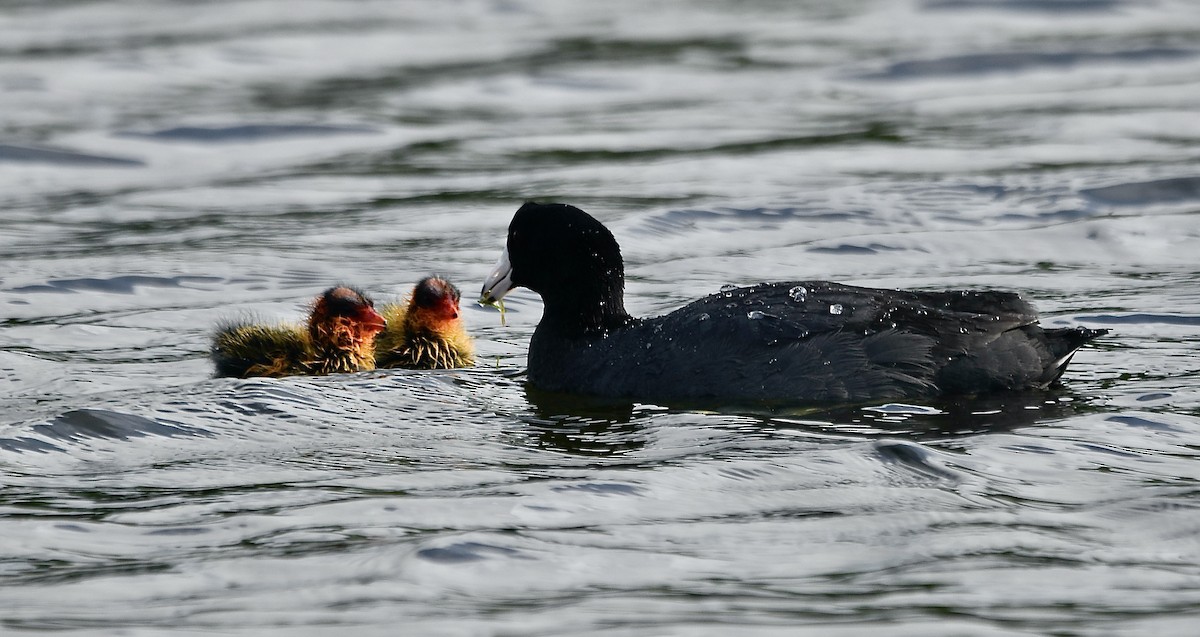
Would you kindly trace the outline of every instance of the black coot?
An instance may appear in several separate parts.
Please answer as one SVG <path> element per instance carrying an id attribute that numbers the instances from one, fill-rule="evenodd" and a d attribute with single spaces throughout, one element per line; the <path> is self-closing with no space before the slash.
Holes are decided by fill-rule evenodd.
<path id="1" fill-rule="evenodd" d="M 623 303 L 624 272 L 619 247 L 611 233 L 590 215 L 570 205 L 526 203 L 517 211 L 509 227 L 506 249 L 483 287 L 481 302 L 494 302 L 516 287 L 524 286 L 542 295 L 545 310 L 532 338 L 527 362 L 530 385 L 546 390 L 648 401 L 729 401 L 824 402 L 909 398 L 1045 387 L 1059 379 L 1077 348 L 1108 331 L 1082 328 L 1042 329 L 1032 306 L 1015 293 L 996 291 L 913 292 L 856 287 L 821 281 L 769 283 L 721 291 L 663 316 L 639 320 L 626 313 Z"/>

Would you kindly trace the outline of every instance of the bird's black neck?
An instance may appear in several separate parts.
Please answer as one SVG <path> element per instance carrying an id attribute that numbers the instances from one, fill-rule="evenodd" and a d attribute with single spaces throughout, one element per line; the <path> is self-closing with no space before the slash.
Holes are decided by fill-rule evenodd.
<path id="1" fill-rule="evenodd" d="M 605 279 L 594 283 L 584 282 L 558 293 L 543 294 L 544 310 L 541 325 L 565 336 L 580 337 L 602 335 L 612 330 L 628 325 L 634 319 L 625 311 L 623 295 L 623 277 Z"/>

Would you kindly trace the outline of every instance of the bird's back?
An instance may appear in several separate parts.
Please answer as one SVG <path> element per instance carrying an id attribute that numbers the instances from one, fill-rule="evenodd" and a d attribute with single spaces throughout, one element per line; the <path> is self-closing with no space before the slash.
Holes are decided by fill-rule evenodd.
<path id="1" fill-rule="evenodd" d="M 1102 331 L 1043 330 L 1036 325 L 1036 311 L 1017 294 L 994 291 L 911 292 L 864 288 L 818 281 L 764 284 L 718 292 L 661 317 L 637 321 L 606 336 L 581 340 L 555 336 L 553 325 L 535 338 L 530 351 L 530 380 L 547 388 L 615 396 L 644 396 L 661 400 L 856 401 L 1043 386 L 1061 374 L 1070 353 Z"/>
<path id="2" fill-rule="evenodd" d="M 312 356 L 307 334 L 299 326 L 265 325 L 248 322 L 230 322 L 219 326 L 213 338 L 210 354 L 215 366 L 217 376 L 244 378 L 254 376 L 278 377 L 302 372 L 304 365 Z"/>

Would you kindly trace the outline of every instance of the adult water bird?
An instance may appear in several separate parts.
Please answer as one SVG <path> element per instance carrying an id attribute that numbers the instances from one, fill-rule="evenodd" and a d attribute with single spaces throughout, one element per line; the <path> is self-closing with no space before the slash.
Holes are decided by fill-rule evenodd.
<path id="1" fill-rule="evenodd" d="M 823 281 L 765 283 L 717 292 L 663 316 L 642 319 L 631 317 L 624 308 L 624 267 L 619 247 L 609 229 L 573 205 L 529 203 L 518 209 L 509 226 L 506 247 L 481 292 L 481 303 L 494 304 L 516 287 L 525 287 L 541 295 L 545 309 L 528 346 L 528 383 L 543 390 L 647 401 L 847 402 L 1043 388 L 1059 379 L 1077 348 L 1108 331 L 1083 328 L 1045 329 L 1038 325 L 1037 311 L 1017 293 L 990 290 L 904 291 L 858 287 Z"/>

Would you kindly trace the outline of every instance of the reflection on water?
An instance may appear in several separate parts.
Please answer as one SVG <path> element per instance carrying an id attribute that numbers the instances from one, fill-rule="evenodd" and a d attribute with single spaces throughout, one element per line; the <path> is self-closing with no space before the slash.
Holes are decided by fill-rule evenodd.
<path id="1" fill-rule="evenodd" d="M 1200 314 L 1196 261 L 1200 134 L 1200 11 L 1186 0 L 934 0 L 906 3 L 577 2 L 573 1 L 124 3 L 8 2 L 0 12 L 0 288 L 0 630 L 19 632 L 299 634 L 385 634 L 458 635 L 858 635 L 884 626 L 894 634 L 1193 634 L 1196 621 L 1200 373 L 1194 353 Z M 433 271 L 473 291 L 496 260 L 511 212 L 533 198 L 580 204 L 615 231 L 628 265 L 627 307 L 638 316 L 666 312 L 732 283 L 825 278 L 879 287 L 1019 289 L 1041 309 L 1047 326 L 1111 327 L 1113 332 L 1077 355 L 1061 387 L 1048 392 L 815 408 L 617 404 L 533 391 L 523 383 L 525 352 L 542 306 L 523 289 L 509 296 L 507 327 L 488 309 L 463 307 L 481 361 L 475 369 L 282 379 L 213 380 L 207 341 L 219 317 L 291 321 L 317 292 L 341 281 L 358 285 L 388 303 Z"/>

